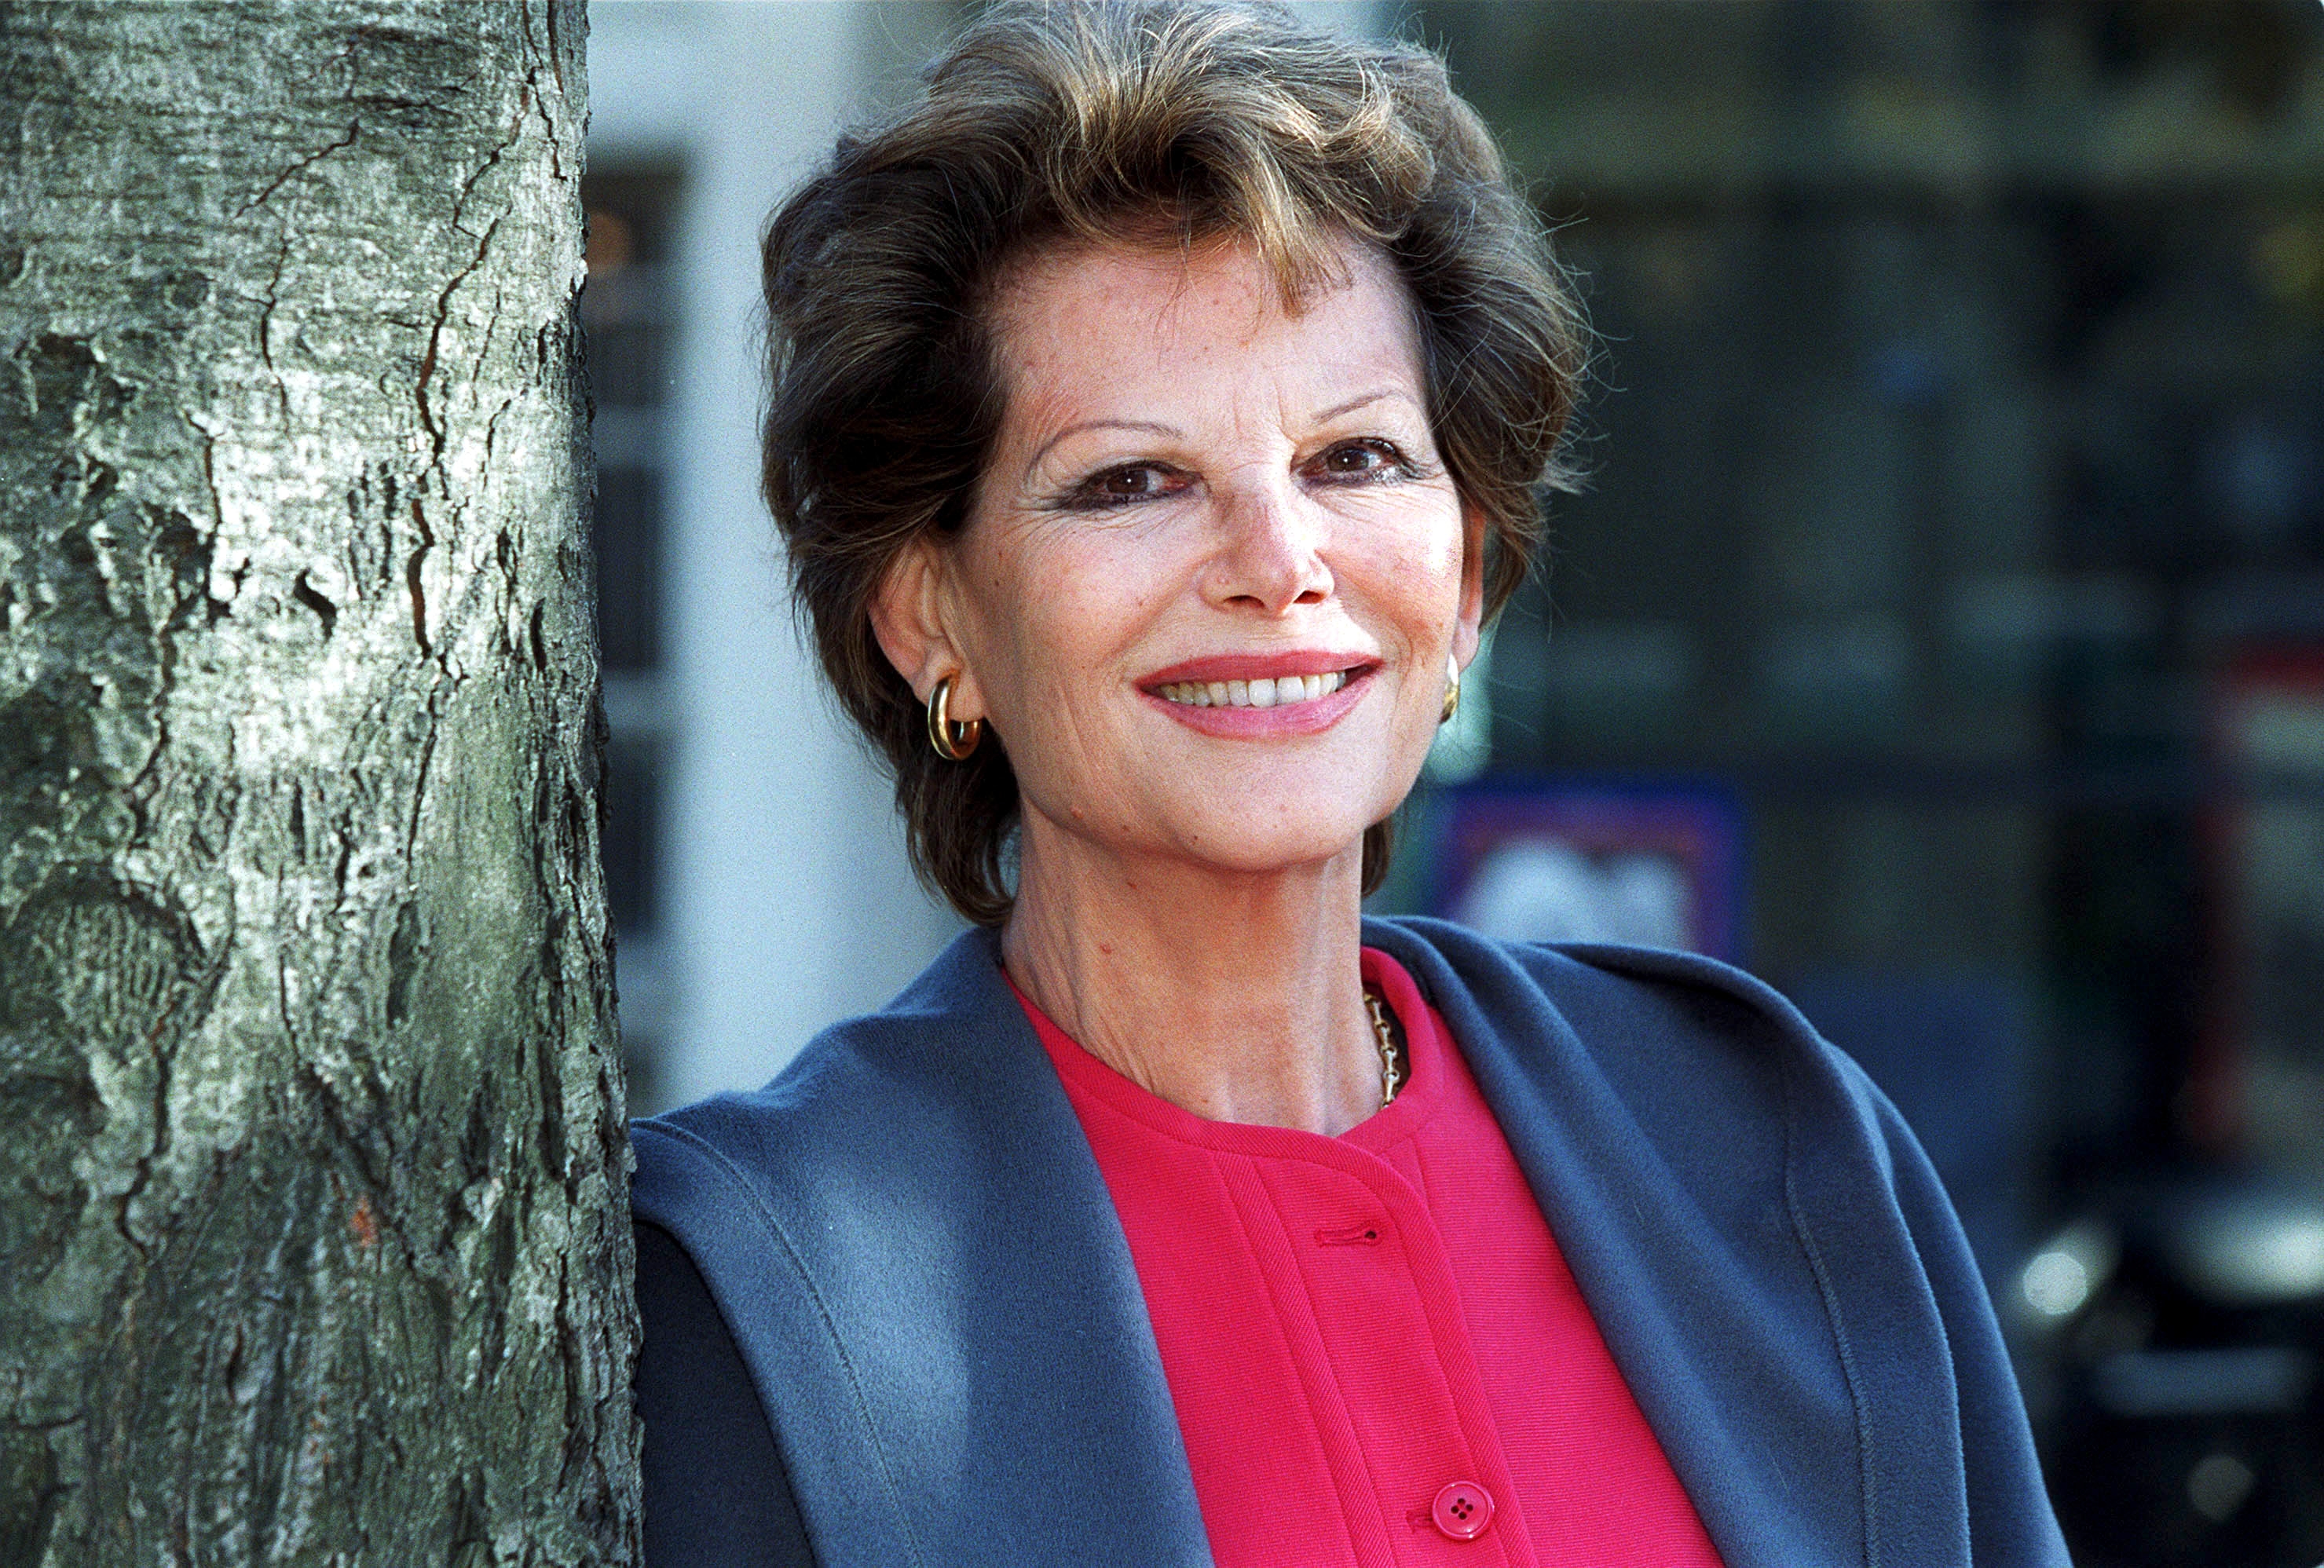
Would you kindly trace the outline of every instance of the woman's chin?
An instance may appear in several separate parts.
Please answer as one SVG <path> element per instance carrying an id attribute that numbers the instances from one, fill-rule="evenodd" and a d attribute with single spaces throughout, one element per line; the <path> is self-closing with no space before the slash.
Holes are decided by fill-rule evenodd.
<path id="1" fill-rule="evenodd" d="M 1331 873 L 1339 862 L 1360 872 L 1365 822 L 1334 810 L 1324 821 L 1278 800 L 1245 798 L 1239 806 L 1213 798 L 1187 803 L 1192 809 L 1173 812 L 1168 804 L 1150 802 L 1143 812 L 1111 817 L 1143 821 L 1143 831 L 1093 831 L 1091 823 L 1107 820 L 1097 813 L 1063 823 L 1035 808 L 1027 812 L 1023 861 L 1028 892 L 1074 862 L 1096 871 L 1108 882 L 1130 867 L 1142 865 L 1166 879 L 1197 884 L 1207 876 L 1233 884 L 1274 876 L 1302 878 Z M 1146 887 L 1145 874 L 1133 873 Z"/>
<path id="2" fill-rule="evenodd" d="M 1371 824 L 1391 814 L 1407 793 L 1418 760 L 1409 773 L 1381 766 L 1381 744 L 1283 753 L 1268 747 L 1232 747 L 1234 766 L 1205 766 L 1150 781 L 1144 819 L 1160 828 L 1153 846 L 1185 862 L 1231 876 L 1311 874 L 1342 859 L 1360 868 L 1364 833 Z"/>
<path id="3" fill-rule="evenodd" d="M 1269 831 L 1257 830 L 1247 824 L 1212 824 L 1183 834 L 1178 857 L 1190 872 L 1208 871 L 1233 881 L 1270 876 L 1304 877 L 1329 872 L 1342 862 L 1360 870 L 1363 835 L 1362 826 L 1311 824 Z"/>

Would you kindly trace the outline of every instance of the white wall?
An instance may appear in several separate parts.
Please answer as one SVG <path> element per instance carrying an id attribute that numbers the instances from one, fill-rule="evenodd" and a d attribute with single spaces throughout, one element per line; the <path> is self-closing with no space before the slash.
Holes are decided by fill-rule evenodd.
<path id="1" fill-rule="evenodd" d="M 767 1080 L 815 1031 L 840 1017 L 878 1006 L 908 981 L 958 926 L 923 895 L 907 867 L 888 790 L 825 698 L 792 624 L 775 534 L 757 495 L 757 237 L 778 197 L 829 149 L 839 129 L 893 73 L 897 24 L 914 11 L 834 4 L 601 4 L 591 6 L 591 158 L 603 164 L 675 161 L 687 174 L 672 255 L 680 325 L 665 434 L 665 655 L 673 749 L 664 784 L 659 931 L 651 948 L 623 962 L 625 987 L 649 981 L 657 995 L 659 1097 L 673 1104 Z"/>

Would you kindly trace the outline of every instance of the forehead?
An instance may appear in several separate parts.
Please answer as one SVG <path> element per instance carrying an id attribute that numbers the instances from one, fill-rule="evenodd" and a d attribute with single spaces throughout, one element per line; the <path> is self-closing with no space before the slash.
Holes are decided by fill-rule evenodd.
<path id="1" fill-rule="evenodd" d="M 1349 240 L 1337 247 L 1341 276 L 1318 284 L 1304 299 L 1286 300 L 1274 269 L 1247 243 L 1222 240 L 1188 248 L 1149 246 L 1065 246 L 1042 251 L 1008 270 L 993 293 L 991 308 L 996 350 L 1010 385 L 1012 416 L 1020 412 L 1018 393 L 1038 390 L 1041 404 L 1073 388 L 1089 393 L 1137 390 L 1157 381 L 1286 372 L 1326 383 L 1348 375 L 1408 377 L 1416 390 L 1420 371 L 1416 319 L 1408 291 L 1390 261 L 1372 247 Z"/>

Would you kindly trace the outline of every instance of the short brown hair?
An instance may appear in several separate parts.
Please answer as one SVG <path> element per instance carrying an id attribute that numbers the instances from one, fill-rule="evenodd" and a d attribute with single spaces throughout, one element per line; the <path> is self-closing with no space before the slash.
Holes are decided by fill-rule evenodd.
<path id="1" fill-rule="evenodd" d="M 1338 281 L 1335 245 L 1351 234 L 1390 259 L 1416 306 L 1433 432 L 1461 496 L 1487 523 L 1486 611 L 1497 612 L 1530 568 L 1541 536 L 1543 492 L 1568 481 L 1559 456 L 1584 357 L 1582 323 L 1530 206 L 1512 188 L 1483 123 L 1451 89 L 1442 61 L 1424 49 L 1310 30 L 1280 7 L 1200 0 L 1139 3 L 1001 5 L 966 28 L 928 70 L 924 98 L 887 123 L 841 139 L 829 163 L 778 208 L 762 243 L 772 391 L 763 426 L 763 493 L 788 542 L 795 590 L 839 701 L 891 766 L 916 869 L 972 922 L 999 925 L 1011 907 L 1008 867 L 1020 806 L 1006 750 L 991 738 L 961 764 L 933 755 L 917 698 L 878 646 L 868 611 L 899 552 L 917 537 L 962 528 L 1003 411 L 987 307 L 1002 269 L 1043 244 L 1243 241 L 1271 264 L 1289 305 Z M 1365 889 L 1386 872 L 1387 823 L 1366 836 Z"/>

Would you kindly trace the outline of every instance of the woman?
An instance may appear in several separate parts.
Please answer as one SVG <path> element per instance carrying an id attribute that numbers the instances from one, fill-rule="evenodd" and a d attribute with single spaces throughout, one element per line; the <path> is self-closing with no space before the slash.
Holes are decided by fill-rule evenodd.
<path id="1" fill-rule="evenodd" d="M 650 1550 L 660 1563 L 1937 1564 L 2063 1563 L 1999 1338 L 1950 1208 L 1894 1110 L 1777 998 L 1732 970 L 1671 953 L 1501 947 L 1434 922 L 1362 921 L 1359 904 L 1484 624 L 1528 567 L 1579 366 L 1578 326 L 1543 243 L 1479 124 L 1425 52 L 1318 36 L 1275 11 L 1168 5 L 1002 9 L 974 23 L 932 71 L 926 101 L 839 151 L 775 217 L 764 255 L 775 343 L 766 484 L 827 675 L 895 771 L 916 863 L 976 926 L 885 1012 L 826 1031 L 765 1091 L 718 1098 L 636 1128 Z"/>

